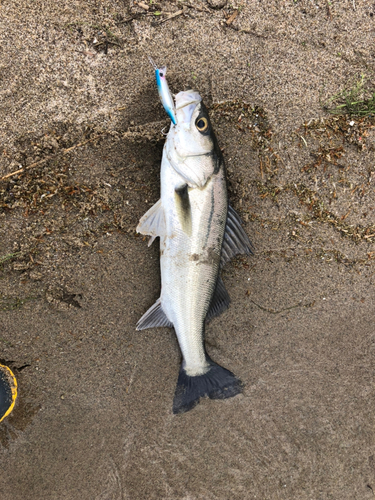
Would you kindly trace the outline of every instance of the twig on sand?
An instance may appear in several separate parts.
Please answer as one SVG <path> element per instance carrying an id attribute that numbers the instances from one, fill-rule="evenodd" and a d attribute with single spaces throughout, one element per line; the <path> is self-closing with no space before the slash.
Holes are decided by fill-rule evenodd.
<path id="1" fill-rule="evenodd" d="M 119 46 L 121 49 L 122 45 L 116 42 L 108 40 L 106 40 L 104 41 L 98 42 L 93 45 L 94 47 L 98 47 L 102 45 L 107 45 L 105 46 L 112 45 Z"/>
<path id="2" fill-rule="evenodd" d="M 154 25 L 158 25 L 162 24 L 179 16 L 185 13 L 187 13 L 186 12 L 188 8 L 196 10 L 200 12 L 204 12 L 211 13 L 209 9 L 188 3 L 183 3 L 182 5 L 182 9 L 171 14 L 167 17 L 158 21 L 158 22 L 154 23 Z M 155 13 L 151 13 L 151 15 L 153 14 Z"/>
<path id="3" fill-rule="evenodd" d="M 238 28 L 238 26 L 231 24 L 227 26 L 238 32 L 248 34 L 258 38 L 266 39 L 270 38 L 268 36 L 260 34 L 248 29 L 244 29 Z"/>
<path id="4" fill-rule="evenodd" d="M 21 252 L 15 252 L 17 253 L 12 253 L 5 255 L 1 257 L 0 258 L 0 264 L 2 264 L 7 261 L 19 256 L 20 254 L 21 256 Z"/>
<path id="5" fill-rule="evenodd" d="M 183 3 L 182 5 L 192 9 L 196 10 L 200 12 L 204 12 L 211 13 L 211 12 L 208 8 L 204 7 L 199 7 L 201 6 L 194 5 L 190 3 Z"/>
<path id="6" fill-rule="evenodd" d="M 233 13 L 226 21 L 227 26 L 231 25 L 236 18 L 238 14 L 238 10 L 235 10 Z"/>
<path id="7" fill-rule="evenodd" d="M 279 310 L 276 310 L 264 307 L 252 300 L 250 300 L 252 303 L 262 310 L 268 312 L 272 314 L 279 314 L 279 313 L 291 310 L 295 308 L 302 307 L 311 307 L 314 305 L 315 301 L 314 301 L 310 303 L 303 304 L 301 302 L 292 306 L 286 307 Z"/>
<path id="8" fill-rule="evenodd" d="M 127 18 L 116 22 L 117 25 L 125 24 L 137 19 L 141 18 L 141 17 L 146 15 L 146 10 L 145 12 L 135 13 L 129 17 Z"/>
<path id="9" fill-rule="evenodd" d="M 146 4 L 142 2 L 138 2 L 138 4 L 137 5 L 143 9 L 147 11 L 149 10 L 149 6 Z"/>
<path id="10" fill-rule="evenodd" d="M 87 144 L 95 140 L 108 134 L 107 132 L 96 136 L 92 138 L 77 144 L 69 148 L 63 150 L 53 155 L 49 155 L 41 160 L 40 160 L 18 170 L 10 173 L 0 178 L 0 182 L 5 180 L 9 178 L 41 165 L 47 161 L 55 158 L 60 155 L 64 155 L 77 148 Z"/>
<path id="11" fill-rule="evenodd" d="M 94 48 L 97 48 L 103 45 L 104 45 L 104 52 L 107 56 L 108 52 L 109 45 L 114 45 L 120 47 L 122 46 L 116 42 L 111 41 L 107 39 L 105 41 L 99 42 L 95 44 L 94 43 Z"/>
<path id="12" fill-rule="evenodd" d="M 185 13 L 186 9 L 184 8 L 180 10 L 173 13 L 164 19 L 161 19 L 161 20 L 157 22 L 157 25 L 161 24 L 170 20 Z"/>
<path id="13" fill-rule="evenodd" d="M 13 344 L 10 342 L 1 337 L 0 336 L 0 341 L 1 341 L 7 344 L 11 347 L 13 347 Z"/>
<path id="14" fill-rule="evenodd" d="M 332 14 L 330 6 L 330 1 L 328 0 L 326 0 L 327 9 L 327 13 L 330 20 L 331 22 L 332 20 Z"/>
<path id="15" fill-rule="evenodd" d="M 137 363 L 135 363 L 134 366 L 133 370 L 131 374 L 129 383 L 127 387 L 126 388 L 126 393 L 128 394 L 132 385 L 134 378 L 135 373 L 137 368 Z"/>

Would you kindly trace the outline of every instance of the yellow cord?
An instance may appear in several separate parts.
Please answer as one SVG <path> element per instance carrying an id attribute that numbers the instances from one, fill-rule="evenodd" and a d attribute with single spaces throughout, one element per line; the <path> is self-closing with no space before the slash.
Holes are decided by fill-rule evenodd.
<path id="1" fill-rule="evenodd" d="M 11 405 L 3 416 L 3 417 L 0 418 L 0 422 L 7 416 L 10 414 L 14 407 L 17 396 L 17 381 L 12 371 L 6 366 L 0 364 L 0 369 L 5 369 L 5 372 L 9 372 L 7 374 L 12 381 L 11 386 L 12 399 L 12 403 Z"/>

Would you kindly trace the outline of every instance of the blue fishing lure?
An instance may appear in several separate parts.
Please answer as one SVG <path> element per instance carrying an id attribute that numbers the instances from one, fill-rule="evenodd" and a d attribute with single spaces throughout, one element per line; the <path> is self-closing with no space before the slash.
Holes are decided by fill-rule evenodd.
<path id="1" fill-rule="evenodd" d="M 167 69 L 166 66 L 159 68 L 156 65 L 153 60 L 149 57 L 150 62 L 155 70 L 155 74 L 157 86 L 158 91 L 161 102 L 164 108 L 171 120 L 174 125 L 178 124 L 177 123 L 177 119 L 174 100 L 167 83 L 166 76 Z"/>

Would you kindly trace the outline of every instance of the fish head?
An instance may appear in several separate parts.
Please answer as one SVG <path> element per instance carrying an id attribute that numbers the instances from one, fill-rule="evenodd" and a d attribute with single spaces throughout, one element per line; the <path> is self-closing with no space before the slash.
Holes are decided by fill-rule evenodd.
<path id="1" fill-rule="evenodd" d="M 198 92 L 192 91 L 179 92 L 175 97 L 176 105 L 177 125 L 175 128 L 174 140 L 176 149 L 181 157 L 184 157 L 201 154 L 206 154 L 212 150 L 213 144 L 210 135 L 210 124 L 207 110 L 204 105 L 201 97 Z"/>
<path id="2" fill-rule="evenodd" d="M 198 92 L 190 90 L 178 93 L 175 97 L 176 107 L 177 124 L 171 128 L 168 135 L 166 148 L 168 159 L 173 167 L 177 170 L 191 187 L 203 187 L 216 168 L 217 158 L 217 143 L 208 114 L 208 112 Z"/>

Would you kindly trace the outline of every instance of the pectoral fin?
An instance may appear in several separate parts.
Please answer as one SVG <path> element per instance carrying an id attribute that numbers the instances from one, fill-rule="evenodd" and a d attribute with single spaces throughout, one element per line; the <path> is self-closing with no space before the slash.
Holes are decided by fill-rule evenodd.
<path id="1" fill-rule="evenodd" d="M 175 189 L 175 200 L 176 208 L 180 223 L 183 231 L 189 236 L 191 236 L 192 229 L 192 225 L 191 208 L 188 189 L 188 185 L 186 184 L 181 187 Z"/>
<path id="2" fill-rule="evenodd" d="M 247 235 L 242 227 L 240 218 L 236 211 L 229 205 L 228 210 L 226 226 L 222 247 L 221 258 L 221 267 L 222 267 L 235 256 L 241 254 L 251 255 L 253 253 L 251 249 L 252 245 Z"/>
<path id="3" fill-rule="evenodd" d="M 164 211 L 160 199 L 144 214 L 145 215 L 141 218 L 136 230 L 138 233 L 151 236 L 149 241 L 148 246 L 150 246 L 157 236 L 161 237 L 166 234 L 166 228 Z"/>

